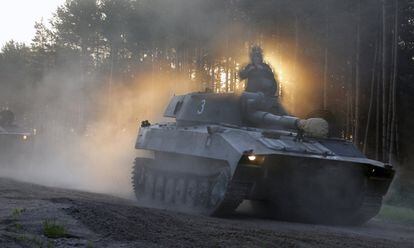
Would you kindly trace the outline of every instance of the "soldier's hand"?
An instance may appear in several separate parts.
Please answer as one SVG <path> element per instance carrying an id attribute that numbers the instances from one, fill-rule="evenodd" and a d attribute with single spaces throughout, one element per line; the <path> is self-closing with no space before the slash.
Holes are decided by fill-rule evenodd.
<path id="1" fill-rule="evenodd" d="M 247 69 L 247 72 L 249 72 L 255 69 L 255 66 L 253 65 L 249 65 Z"/>

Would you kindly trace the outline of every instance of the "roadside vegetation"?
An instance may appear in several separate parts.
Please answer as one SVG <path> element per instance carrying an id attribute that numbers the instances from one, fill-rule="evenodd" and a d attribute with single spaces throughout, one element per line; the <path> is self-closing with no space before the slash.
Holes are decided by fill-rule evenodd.
<path id="1" fill-rule="evenodd" d="M 47 237 L 53 239 L 64 238 L 68 236 L 66 228 L 55 220 L 46 220 L 44 221 L 43 222 L 43 234 Z"/>
<path id="2" fill-rule="evenodd" d="M 414 225 L 414 209 L 406 208 L 407 207 L 402 207 L 387 205 L 383 205 L 383 206 L 378 216 L 381 219 L 389 221 L 402 223 L 407 224 Z"/>

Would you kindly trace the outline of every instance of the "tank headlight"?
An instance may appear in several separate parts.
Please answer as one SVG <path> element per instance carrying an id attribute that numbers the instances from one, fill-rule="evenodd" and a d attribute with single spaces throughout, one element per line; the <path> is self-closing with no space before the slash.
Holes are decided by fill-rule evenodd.
<path id="1" fill-rule="evenodd" d="M 260 165 L 264 163 L 265 157 L 264 155 L 259 155 L 255 154 L 253 150 L 248 150 L 243 153 L 243 157 L 241 159 L 241 163 L 257 165 Z"/>
<path id="2" fill-rule="evenodd" d="M 265 156 L 255 155 L 245 155 L 243 159 L 244 163 L 248 164 L 259 165 L 263 164 L 265 160 Z"/>

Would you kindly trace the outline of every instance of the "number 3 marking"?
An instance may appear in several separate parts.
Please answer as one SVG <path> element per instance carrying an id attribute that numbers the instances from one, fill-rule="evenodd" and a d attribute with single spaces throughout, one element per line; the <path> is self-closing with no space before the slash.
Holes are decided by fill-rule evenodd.
<path id="1" fill-rule="evenodd" d="M 198 109 L 197 112 L 200 116 L 203 112 L 204 112 L 206 103 L 206 101 L 204 98 L 201 102 L 201 104 L 200 104 Z"/>

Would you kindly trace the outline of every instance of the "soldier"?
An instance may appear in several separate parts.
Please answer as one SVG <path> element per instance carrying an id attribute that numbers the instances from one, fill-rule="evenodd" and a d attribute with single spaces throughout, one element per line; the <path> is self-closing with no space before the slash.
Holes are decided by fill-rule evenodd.
<path id="1" fill-rule="evenodd" d="M 251 63 L 247 65 L 244 69 L 240 71 L 239 75 L 242 80 L 247 79 L 247 82 L 245 90 L 247 92 L 255 92 L 253 93 L 262 92 L 265 96 L 274 97 L 278 89 L 278 85 L 273 72 L 269 65 L 263 62 L 263 53 L 262 49 L 258 46 L 254 46 L 251 50 L 250 57 Z"/>

